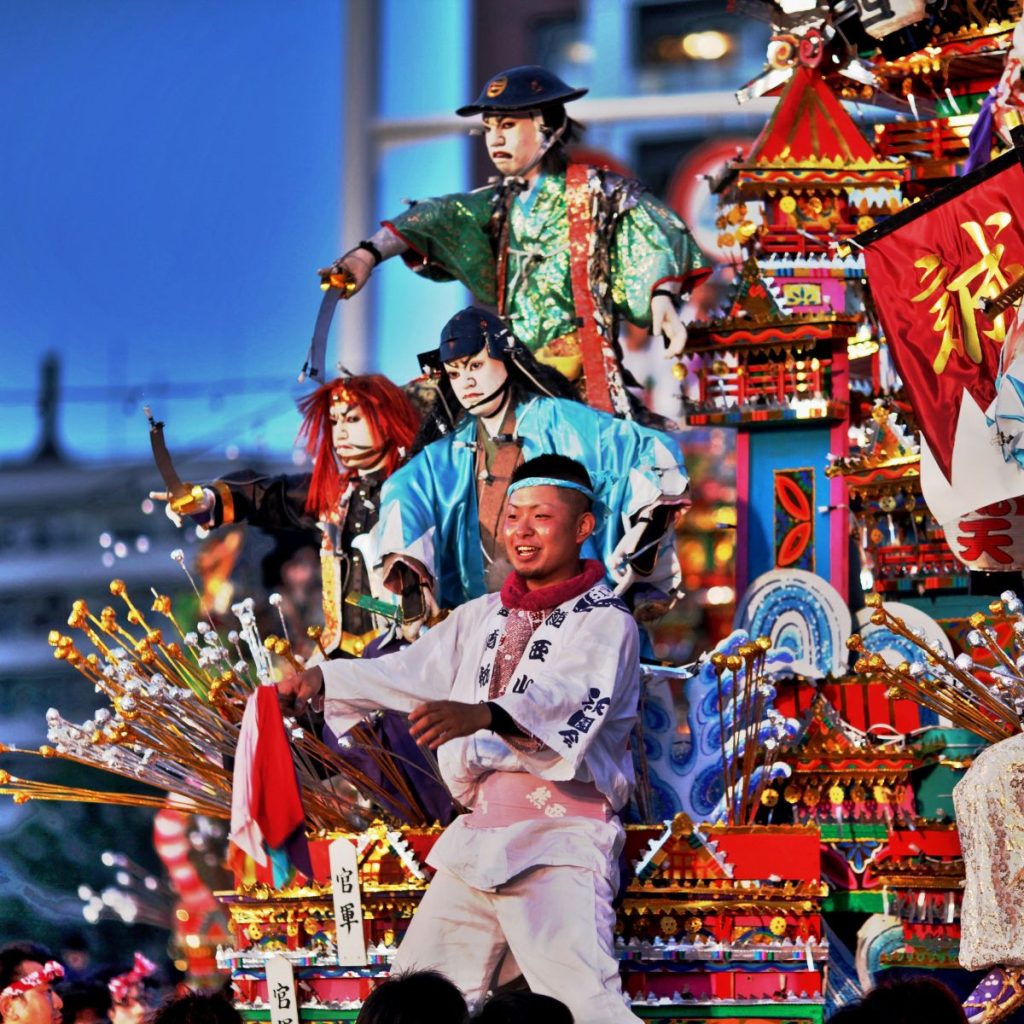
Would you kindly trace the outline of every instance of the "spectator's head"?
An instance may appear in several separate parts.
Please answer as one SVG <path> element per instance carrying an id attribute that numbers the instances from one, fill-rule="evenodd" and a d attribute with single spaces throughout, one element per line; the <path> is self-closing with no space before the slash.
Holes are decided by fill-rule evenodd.
<path id="1" fill-rule="evenodd" d="M 843 1007 L 836 1011 L 833 1015 L 828 1018 L 827 1024 L 867 1024 L 863 1011 L 859 1003 Z"/>
<path id="2" fill-rule="evenodd" d="M 883 983 L 868 993 L 861 1002 L 864 1020 L 869 1020 L 874 1024 L 958 1024 L 966 1024 L 967 1019 L 961 1003 L 947 986 L 932 978 L 922 976 L 899 981 Z"/>
<path id="3" fill-rule="evenodd" d="M 31 943 L 17 943 L 0 948 L 0 1018 L 4 1024 L 61 1024 L 62 999 L 53 986 L 64 974 L 62 965 L 51 959 L 51 955 L 44 947 Z"/>
<path id="4" fill-rule="evenodd" d="M 358 1015 L 356 1024 L 462 1024 L 467 1014 L 468 1008 L 462 993 L 448 978 L 436 971 L 416 971 L 393 976 L 375 989 L 365 1001 Z"/>
<path id="5" fill-rule="evenodd" d="M 112 976 L 107 984 L 112 1004 L 108 1014 L 111 1024 L 142 1024 L 148 1008 L 149 1002 L 144 983 L 146 978 L 154 974 L 158 967 L 137 951 L 134 955 L 132 967 L 129 971 Z"/>
<path id="6" fill-rule="evenodd" d="M 62 939 L 60 951 L 61 961 L 70 976 L 81 976 L 88 970 L 90 959 L 90 949 L 84 934 L 78 929 L 65 933 Z"/>
<path id="7" fill-rule="evenodd" d="M 60 986 L 60 996 L 63 1002 L 62 1020 L 64 1024 L 105 1024 L 111 1007 L 110 995 L 106 985 L 98 981 L 76 981 Z"/>
<path id="8" fill-rule="evenodd" d="M 564 1003 L 552 997 L 527 991 L 511 991 L 494 995 L 479 1008 L 471 1019 L 474 1024 L 573 1024 L 574 1020 L 572 1013 Z"/>
<path id="9" fill-rule="evenodd" d="M 225 995 L 221 993 L 211 994 L 199 994 L 190 992 L 184 995 L 173 997 L 161 1006 L 153 1016 L 151 1024 L 242 1024 L 242 1017 Z"/>

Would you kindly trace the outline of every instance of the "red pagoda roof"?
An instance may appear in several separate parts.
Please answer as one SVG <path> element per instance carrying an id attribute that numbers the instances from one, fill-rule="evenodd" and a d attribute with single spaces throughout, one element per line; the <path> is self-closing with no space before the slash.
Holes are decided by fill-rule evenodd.
<path id="1" fill-rule="evenodd" d="M 903 162 L 880 159 L 855 122 L 818 72 L 804 66 L 798 66 L 787 83 L 776 107 L 747 158 L 735 164 L 741 183 L 806 185 L 896 186 L 901 178 Z"/>

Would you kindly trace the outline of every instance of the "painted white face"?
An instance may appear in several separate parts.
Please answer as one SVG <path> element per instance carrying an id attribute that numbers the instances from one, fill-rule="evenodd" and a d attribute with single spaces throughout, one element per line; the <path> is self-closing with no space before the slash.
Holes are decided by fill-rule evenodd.
<path id="1" fill-rule="evenodd" d="M 513 175 L 521 172 L 535 157 L 543 141 L 539 120 L 533 116 L 501 115 L 488 115 L 483 118 L 484 137 L 488 153 L 497 171 L 503 176 Z"/>
<path id="2" fill-rule="evenodd" d="M 485 347 L 476 354 L 445 363 L 444 366 L 456 398 L 466 411 L 475 416 L 486 417 L 492 416 L 502 407 L 507 391 L 504 386 L 508 379 L 508 370 L 504 361 L 490 356 Z"/>
<path id="3" fill-rule="evenodd" d="M 378 445 L 372 426 L 364 416 L 360 406 L 335 403 L 331 409 L 332 433 L 332 442 L 338 458 L 345 467 L 351 469 L 365 468 L 379 459 Z"/>

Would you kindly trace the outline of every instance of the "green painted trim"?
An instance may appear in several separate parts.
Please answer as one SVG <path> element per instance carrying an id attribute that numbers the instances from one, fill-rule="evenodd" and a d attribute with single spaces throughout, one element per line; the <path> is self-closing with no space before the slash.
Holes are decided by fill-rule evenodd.
<path id="1" fill-rule="evenodd" d="M 303 1007 L 300 1011 L 300 1021 L 355 1021 L 358 1016 L 359 1010 L 345 1010 L 333 1008 L 311 1008 Z M 239 1011 L 244 1021 L 252 1021 L 269 1022 L 271 1018 L 269 1009 L 243 1009 Z"/>
<path id="2" fill-rule="evenodd" d="M 798 1007 L 786 1004 L 755 1006 L 736 1004 L 718 1007 L 705 1005 L 641 1006 L 633 1006 L 631 1010 L 642 1019 L 665 1021 L 683 1021 L 694 1022 L 718 1020 L 777 1020 L 793 1024 L 823 1024 L 825 1007 L 805 1004 Z"/>
<path id="3" fill-rule="evenodd" d="M 819 825 L 822 842 L 859 841 L 888 841 L 890 829 L 886 823 L 873 822 L 869 823 L 844 822 L 846 823 L 823 823 Z"/>
<path id="4" fill-rule="evenodd" d="M 642 1019 L 667 1022 L 678 1021 L 696 1022 L 718 1020 L 776 1020 L 794 1024 L 823 1024 L 824 1007 L 817 1005 L 806 1005 L 794 1006 L 786 1004 L 754 1006 L 737 1004 L 719 1007 L 703 1005 L 634 1006 L 632 1011 Z M 357 1019 L 358 1011 L 323 1008 L 301 1008 L 300 1021 L 352 1022 Z M 242 1009 L 240 1013 L 244 1021 L 267 1022 L 271 1020 L 269 1009 Z"/>
<path id="5" fill-rule="evenodd" d="M 822 909 L 823 913 L 842 912 L 884 913 L 886 908 L 883 896 L 880 891 L 865 890 L 835 891 L 822 901 Z"/>

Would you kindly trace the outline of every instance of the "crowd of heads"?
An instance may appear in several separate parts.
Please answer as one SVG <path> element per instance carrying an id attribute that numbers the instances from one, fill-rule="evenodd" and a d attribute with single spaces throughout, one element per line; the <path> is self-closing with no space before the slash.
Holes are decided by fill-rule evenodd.
<path id="1" fill-rule="evenodd" d="M 144 1024 L 242 1024 L 241 1016 L 224 993 L 201 994 L 175 991 L 158 1006 L 155 997 L 159 980 L 157 968 L 139 953 L 135 954 L 131 967 L 89 969 L 87 958 L 79 962 L 72 956 L 66 957 L 68 970 L 44 947 L 30 942 L 19 942 L 0 947 L 0 1024 Z"/>
<path id="2" fill-rule="evenodd" d="M 499 991 L 486 998 L 472 1013 L 461 992 L 447 977 L 437 971 L 425 970 L 398 974 L 378 986 L 366 999 L 357 1018 L 356 1024 L 573 1024 L 574 1017 L 564 1003 L 553 997 L 522 990 Z"/>
<path id="3" fill-rule="evenodd" d="M 177 991 L 157 1006 L 150 997 L 155 968 L 137 954 L 131 970 L 103 969 L 73 977 L 43 946 L 27 942 L 10 944 L 0 948 L 0 1024 L 144 1024 L 241 1024 L 242 1019 L 225 992 L 197 993 L 186 990 Z M 499 991 L 471 1012 L 460 990 L 447 977 L 435 971 L 417 971 L 396 975 L 377 986 L 364 1002 L 356 1024 L 573 1024 L 572 1014 L 560 1000 L 523 990 Z"/>
<path id="4" fill-rule="evenodd" d="M 840 1009 L 829 1018 L 828 1024 L 948 1024 L 967 1024 L 967 1017 L 961 1002 L 949 987 L 931 977 L 918 976 L 882 983 L 871 990 L 857 1003 Z"/>

